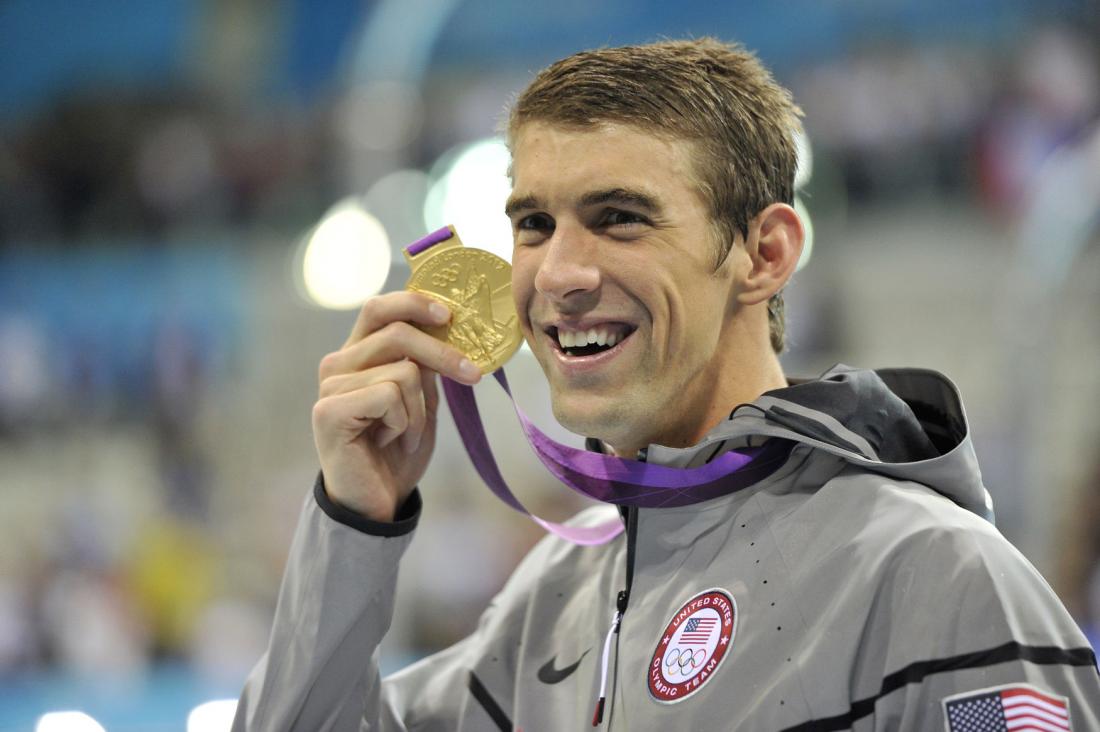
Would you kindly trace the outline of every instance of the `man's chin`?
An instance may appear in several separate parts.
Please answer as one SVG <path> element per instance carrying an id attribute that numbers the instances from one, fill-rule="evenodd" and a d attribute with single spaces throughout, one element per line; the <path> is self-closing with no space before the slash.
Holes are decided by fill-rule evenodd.
<path id="1" fill-rule="evenodd" d="M 628 439 L 626 427 L 630 422 L 628 413 L 618 405 L 610 404 L 603 405 L 596 403 L 602 400 L 590 397 L 579 399 L 576 403 L 554 396 L 552 400 L 553 413 L 557 421 L 567 430 L 581 436 L 595 438 L 610 445 L 621 444 Z"/>

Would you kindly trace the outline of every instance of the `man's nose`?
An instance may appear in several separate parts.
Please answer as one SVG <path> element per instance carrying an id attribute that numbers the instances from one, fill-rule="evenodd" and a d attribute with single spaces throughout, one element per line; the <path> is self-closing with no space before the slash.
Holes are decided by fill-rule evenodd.
<path id="1" fill-rule="evenodd" d="M 563 301 L 575 298 L 586 293 L 595 292 L 599 287 L 601 278 L 597 260 L 597 242 L 590 239 L 583 230 L 579 231 L 571 227 L 559 225 L 545 245 L 545 253 L 536 273 L 534 285 L 537 291 L 552 300 Z"/>

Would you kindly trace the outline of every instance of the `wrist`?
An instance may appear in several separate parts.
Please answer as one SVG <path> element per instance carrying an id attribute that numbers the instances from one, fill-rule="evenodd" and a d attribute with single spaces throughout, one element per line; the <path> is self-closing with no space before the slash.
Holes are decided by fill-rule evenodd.
<path id="1" fill-rule="evenodd" d="M 333 520 L 364 533 L 371 535 L 389 537 L 400 536 L 411 532 L 417 525 L 422 507 L 422 502 L 418 489 L 414 489 L 404 500 L 401 505 L 389 511 L 386 519 L 380 519 L 356 510 L 333 498 L 326 489 L 323 473 L 319 472 L 314 488 L 314 497 L 322 511 Z"/>

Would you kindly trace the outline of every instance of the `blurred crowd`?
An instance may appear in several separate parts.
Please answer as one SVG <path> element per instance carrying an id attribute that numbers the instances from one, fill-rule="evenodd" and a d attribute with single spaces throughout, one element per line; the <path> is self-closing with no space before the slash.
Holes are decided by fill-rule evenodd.
<path id="1" fill-rule="evenodd" d="M 58 99 L 0 128 L 0 491 L 5 550 L 0 561 L 0 678 L 60 669 L 89 675 L 138 673 L 157 661 L 177 660 L 237 683 L 262 649 L 295 512 L 312 479 L 308 415 L 313 373 L 295 360 L 290 378 L 279 363 L 301 338 L 337 343 L 348 322 L 302 307 L 294 325 L 274 322 L 263 267 L 279 274 L 283 253 L 334 199 L 349 193 L 338 162 L 347 152 L 345 89 L 335 89 L 319 105 L 244 105 L 197 91 L 100 88 Z M 1012 237 L 1042 168 L 1054 150 L 1100 138 L 1100 61 L 1097 29 L 1049 26 L 1000 44 L 871 44 L 781 74 L 804 109 L 816 164 L 807 199 L 814 216 L 852 219 L 901 199 L 966 204 Z M 421 599 L 395 629 L 394 662 L 446 645 L 471 629 L 476 614 L 537 535 L 520 523 L 485 530 L 503 514 L 468 499 L 479 488 L 473 482 L 439 501 L 403 574 L 402 591 Z M 1066 509 L 1054 583 L 1096 644 L 1100 615 L 1100 444 L 1089 457 L 1094 465 Z M 842 314 L 823 310 L 796 334 L 789 363 L 806 365 L 845 350 L 834 338 Z M 424 169 L 461 134 L 413 139 L 402 151 L 403 164 Z M 513 81 L 477 80 L 487 135 Z M 437 561 L 457 541 L 477 573 Z M 448 97 L 423 95 L 425 117 L 448 117 Z M 256 355 L 258 346 L 282 339 L 282 350 Z M 1100 222 L 1100 195 L 1090 202 Z"/>

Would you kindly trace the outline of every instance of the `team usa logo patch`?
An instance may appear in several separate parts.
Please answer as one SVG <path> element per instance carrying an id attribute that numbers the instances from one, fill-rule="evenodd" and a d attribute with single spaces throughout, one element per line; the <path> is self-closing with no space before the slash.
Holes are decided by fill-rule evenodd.
<path id="1" fill-rule="evenodd" d="M 736 632 L 737 616 L 736 602 L 726 590 L 712 588 L 692 597 L 674 614 L 664 630 L 648 667 L 648 688 L 653 698 L 662 703 L 677 703 L 696 693 L 714 674 L 732 646 Z"/>
<path id="2" fill-rule="evenodd" d="M 1045 692 L 1027 684 L 1014 684 L 973 691 L 948 697 L 943 700 L 946 732 L 1001 732 L 1016 731 L 1068 732 L 1072 730 L 1070 720 L 1068 699 Z"/>

